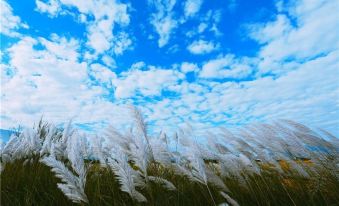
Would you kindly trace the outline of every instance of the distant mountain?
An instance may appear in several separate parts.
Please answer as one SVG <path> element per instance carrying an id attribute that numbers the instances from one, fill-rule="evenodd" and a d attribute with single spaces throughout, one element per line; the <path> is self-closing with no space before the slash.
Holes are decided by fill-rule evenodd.
<path id="1" fill-rule="evenodd" d="M 7 142 L 8 141 L 10 137 L 13 132 L 13 131 L 10 130 L 0 129 L 0 141 L 5 142 Z"/>

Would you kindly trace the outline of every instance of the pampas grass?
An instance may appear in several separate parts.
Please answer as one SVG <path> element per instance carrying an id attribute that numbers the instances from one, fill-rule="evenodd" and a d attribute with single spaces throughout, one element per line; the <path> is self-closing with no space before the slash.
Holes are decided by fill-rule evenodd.
<path id="1" fill-rule="evenodd" d="M 112 127 L 108 128 L 101 136 L 86 137 L 79 134 L 72 126 L 70 121 L 62 130 L 42 121 L 32 129 L 27 129 L 12 136 L 6 144 L 1 146 L 1 205 L 175 205 L 302 205 L 336 205 L 339 201 L 339 175 L 338 139 L 330 133 L 321 130 L 317 132 L 296 122 L 283 120 L 270 124 L 260 124 L 248 126 L 233 132 L 222 128 L 198 138 L 191 127 L 182 129 L 172 137 L 162 132 L 157 136 L 151 136 L 148 132 L 147 123 L 138 109 L 131 108 L 135 126 L 127 131 L 119 131 Z"/>

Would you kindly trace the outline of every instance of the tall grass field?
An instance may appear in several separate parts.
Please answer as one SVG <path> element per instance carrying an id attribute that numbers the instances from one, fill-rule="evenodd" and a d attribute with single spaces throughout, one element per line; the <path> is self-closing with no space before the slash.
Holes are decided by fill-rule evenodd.
<path id="1" fill-rule="evenodd" d="M 160 206 L 217 206 L 236 206 L 241 205 L 254 206 L 279 205 L 284 206 L 293 205 L 308 206 L 325 205 L 332 206 L 339 205 L 339 160 L 338 156 L 339 142 L 338 138 L 323 130 L 315 131 L 296 122 L 283 120 L 270 124 L 258 124 L 245 127 L 232 132 L 223 128 L 198 136 L 194 129 L 188 126 L 171 135 L 161 133 L 155 136 L 148 134 L 147 124 L 138 109 L 133 109 L 131 114 L 134 119 L 133 128 L 124 132 L 111 127 L 95 136 L 87 137 L 72 127 L 71 122 L 62 129 L 42 121 L 32 129 L 26 129 L 14 133 L 8 141 L 1 146 L 1 206 L 89 205 L 98 206 L 112 205 L 121 206 L 145 205 Z"/>

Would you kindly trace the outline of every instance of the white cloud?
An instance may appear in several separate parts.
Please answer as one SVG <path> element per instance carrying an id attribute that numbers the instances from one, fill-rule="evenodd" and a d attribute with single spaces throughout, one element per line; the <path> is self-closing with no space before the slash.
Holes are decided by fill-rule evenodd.
<path id="1" fill-rule="evenodd" d="M 116 55 L 122 55 L 125 50 L 129 50 L 133 48 L 131 46 L 132 44 L 132 40 L 130 39 L 128 34 L 124 32 L 120 32 L 114 39 L 113 50 Z"/>
<path id="2" fill-rule="evenodd" d="M 292 27 L 289 18 L 284 15 L 277 15 L 275 21 L 266 23 L 267 24 L 255 24 L 250 26 L 251 33 L 250 34 L 252 38 L 263 44 L 272 41 L 277 38 L 281 38 L 282 36 L 287 34 L 291 31 Z"/>
<path id="3" fill-rule="evenodd" d="M 1 86 L 2 90 L 1 99 L 1 128 L 17 127 L 19 124 L 23 126 L 32 126 L 33 123 L 38 121 L 43 114 L 45 119 L 53 123 L 61 123 L 73 118 L 75 123 L 94 124 L 94 125 L 105 122 L 117 123 L 116 118 L 123 122 L 129 121 L 126 117 L 121 116 L 123 108 L 101 98 L 106 92 L 102 87 L 94 86 L 90 86 L 88 75 L 88 67 L 87 63 L 79 61 L 79 42 L 73 39 L 67 39 L 53 35 L 52 40 L 48 40 L 44 38 L 37 38 L 25 37 L 7 50 L 9 57 L 9 65 L 1 65 L 1 70 L 6 67 L 12 70 L 14 74 L 10 75 L 4 72 L 6 79 L 1 78 Z M 91 65 L 90 70 L 100 82 L 110 82 L 110 79 L 115 78 L 115 74 L 106 68 L 100 65 Z"/>
<path id="4" fill-rule="evenodd" d="M 218 57 L 205 62 L 196 64 L 185 62 L 170 69 L 147 66 L 145 62 L 138 62 L 132 65 L 130 71 L 120 73 L 111 71 L 115 66 L 115 59 L 108 55 L 108 50 L 116 55 L 130 49 L 129 37 L 119 37 L 122 31 L 113 32 L 115 24 L 126 25 L 130 22 L 127 12 L 128 5 L 122 4 L 110 13 L 112 5 L 118 4 L 110 1 L 84 1 L 60 0 L 63 9 L 74 8 L 81 12 L 78 16 L 88 29 L 88 46 L 94 50 L 81 55 L 80 41 L 51 34 L 51 39 L 25 37 L 8 49 L 9 64 L 1 63 L 1 86 L 2 90 L 1 101 L 1 127 L 15 126 L 19 123 L 29 125 L 40 118 L 43 113 L 46 119 L 59 123 L 75 116 L 75 123 L 94 124 L 109 122 L 117 126 L 128 123 L 127 110 L 119 105 L 126 102 L 140 104 L 147 117 L 155 126 L 173 128 L 188 122 L 199 129 L 213 127 L 220 122 L 227 126 L 249 123 L 255 121 L 267 121 L 286 118 L 326 129 L 337 134 L 338 110 L 337 100 L 339 95 L 338 83 L 338 49 L 336 33 L 332 31 L 336 24 L 335 17 L 336 6 L 334 1 L 299 1 L 280 11 L 273 21 L 252 26 L 251 37 L 259 43 L 261 48 L 256 57 L 243 57 L 230 54 Z M 160 36 L 159 47 L 167 44 L 173 31 L 178 25 L 173 9 L 176 1 L 155 1 L 156 10 L 151 19 L 153 25 Z M 207 29 L 217 33 L 217 25 L 221 17 L 221 12 L 214 14 L 210 11 L 198 30 L 204 33 Z M 207 53 L 218 47 L 215 43 L 200 40 L 196 42 L 195 54 Z M 199 78 L 194 82 L 184 81 L 186 72 L 199 72 Z M 62 10 L 40 6 L 41 11 L 57 15 Z M 87 60 L 100 57 L 104 65 Z M 161 97 L 162 91 L 170 91 L 176 94 Z M 114 93 L 110 100 L 103 98 Z M 230 78 L 236 81 L 225 81 Z M 45 5 L 53 5 L 51 1 Z M 82 62 L 83 56 L 87 62 Z"/>
<path id="5" fill-rule="evenodd" d="M 47 13 L 52 17 L 56 17 L 60 11 L 60 8 L 61 6 L 58 0 L 49 0 L 48 2 L 44 2 L 40 0 L 36 0 L 37 12 L 38 11 L 43 13 Z"/>
<path id="6" fill-rule="evenodd" d="M 215 36 L 221 36 L 222 34 L 218 28 L 218 24 L 219 24 L 221 20 L 222 14 L 221 10 L 209 10 L 205 15 L 200 18 L 200 24 L 199 24 L 197 29 L 195 28 L 191 29 L 186 32 L 185 33 L 186 36 L 191 38 L 195 36 L 196 36 L 200 37 L 203 32 L 210 32 L 214 33 Z M 187 18 L 182 18 L 180 21 L 180 23 L 185 23 L 187 20 Z"/>
<path id="7" fill-rule="evenodd" d="M 140 61 L 142 62 L 137 62 L 133 64 L 132 65 L 130 69 L 131 70 L 140 70 L 146 67 L 146 66 L 145 62 Z"/>
<path id="8" fill-rule="evenodd" d="M 103 55 L 102 60 L 104 64 L 108 67 L 113 68 L 113 69 L 117 67 L 115 60 L 110 56 L 106 55 Z"/>
<path id="9" fill-rule="evenodd" d="M 208 25 L 205 23 L 200 23 L 198 27 L 198 32 L 201 33 L 205 31 L 207 29 Z"/>
<path id="10" fill-rule="evenodd" d="M 95 63 L 91 65 L 90 64 L 91 69 L 91 73 L 96 79 L 96 80 L 100 82 L 98 83 L 111 84 L 112 80 L 117 78 L 116 74 L 106 67 L 100 64 L 96 63 Z"/>
<path id="11" fill-rule="evenodd" d="M 151 15 L 151 23 L 154 27 L 159 36 L 158 45 L 160 47 L 162 47 L 166 45 L 170 39 L 170 37 L 174 29 L 178 26 L 178 22 L 173 18 L 174 14 L 173 9 L 176 2 L 176 0 L 156 0 L 154 1 L 149 1 L 150 5 L 155 8 L 156 12 Z"/>
<path id="12" fill-rule="evenodd" d="M 326 129 L 337 134 L 338 116 L 338 106 L 336 100 L 339 94 L 337 79 L 338 71 L 332 74 L 339 65 L 337 58 L 339 52 L 333 52 L 325 56 L 315 59 L 301 65 L 298 65 L 296 69 L 283 76 L 276 78 L 268 77 L 242 82 L 228 82 L 220 83 L 209 81 L 201 81 L 198 83 L 190 83 L 184 82 L 179 85 L 172 85 L 170 89 L 180 94 L 173 99 L 165 99 L 156 103 L 148 103 L 144 105 L 152 110 L 147 112 L 151 120 L 166 119 L 166 125 L 173 128 L 187 121 L 199 130 L 204 130 L 210 128 L 214 128 L 216 123 L 222 123 L 223 126 L 232 126 L 257 122 L 268 122 L 274 120 L 285 119 L 289 119 L 310 125 Z M 162 116 L 163 111 L 171 111 L 171 113 L 166 113 Z"/>
<path id="13" fill-rule="evenodd" d="M 213 32 L 216 36 L 221 36 L 222 34 L 218 28 L 218 24 L 220 23 L 222 16 L 222 11 L 220 10 L 212 11 L 214 10 L 209 10 L 207 13 L 205 19 L 204 17 L 204 22 L 210 24 L 209 28 L 210 28 L 209 30 Z"/>
<path id="14" fill-rule="evenodd" d="M 115 1 L 97 0 L 78 1 L 76 0 L 60 0 L 59 3 L 59 7 L 62 7 L 62 10 L 59 10 L 59 12 L 63 12 L 61 11 L 68 8 L 74 8 L 78 10 L 81 14 L 86 15 L 93 15 L 95 22 L 101 20 L 108 19 L 118 23 L 125 24 L 129 24 L 129 17 L 126 11 L 128 5 L 119 3 Z M 47 0 L 49 1 L 43 2 L 46 8 L 42 10 L 38 6 L 37 10 L 43 13 L 47 13 L 56 10 L 46 7 L 58 7 L 56 6 L 58 3 L 54 0 Z M 43 3 L 39 0 L 36 0 L 36 4 Z M 72 11 L 67 11 L 70 12 Z"/>
<path id="15" fill-rule="evenodd" d="M 33 117 L 28 116 L 38 116 L 50 111 L 57 111 L 54 118 L 65 118 L 69 117 L 67 109 L 74 109 L 76 113 L 75 105 L 77 104 L 76 98 L 81 97 L 79 98 L 92 95 L 87 92 L 85 83 L 87 75 L 86 70 L 86 65 L 76 61 L 76 57 L 69 50 L 75 51 L 77 46 L 74 42 L 64 42 L 61 38 L 60 42 L 53 43 L 41 38 L 40 40 L 41 44 L 34 38 L 26 37 L 10 48 L 9 47 L 10 65 L 16 70 L 16 74 L 7 82 L 3 86 L 4 92 L 1 98 L 4 110 L 2 110 L 2 115 L 21 121 L 26 125 Z M 37 45 L 43 46 L 47 49 L 37 50 L 32 47 Z M 75 98 L 74 94 L 79 95 Z M 56 55 L 57 48 L 59 50 Z"/>
<path id="16" fill-rule="evenodd" d="M 23 28 L 28 28 L 28 25 L 24 23 L 22 23 L 20 17 L 16 16 L 13 14 L 13 10 L 9 4 L 4 0 L 1 0 L 0 2 L 0 6 L 1 10 L 0 15 L 1 22 L 0 27 L 0 33 L 11 37 L 17 37 L 21 35 L 18 33 L 17 32 L 18 29 Z"/>
<path id="17" fill-rule="evenodd" d="M 108 50 L 111 46 L 111 42 L 113 38 L 113 35 L 109 32 L 105 33 L 104 31 L 100 30 L 97 29 L 97 26 L 94 25 L 89 28 L 88 39 L 87 45 L 95 51 L 95 54 L 98 54 L 103 53 L 103 52 Z M 111 29 L 113 28 L 111 27 L 110 27 Z"/>
<path id="18" fill-rule="evenodd" d="M 119 78 L 113 81 L 113 85 L 116 87 L 115 94 L 115 98 L 129 98 L 135 96 L 138 91 L 144 96 L 153 96 L 160 95 L 162 90 L 167 88 L 172 85 L 176 84 L 179 79 L 183 78 L 182 74 L 176 71 L 172 70 L 159 69 L 151 66 L 148 68 L 150 69 L 145 71 L 134 69 L 130 71 L 122 73 Z"/>
<path id="19" fill-rule="evenodd" d="M 217 44 L 212 43 L 214 42 L 210 42 L 203 40 L 197 40 L 199 41 L 195 41 L 188 46 L 187 49 L 193 54 L 204 54 L 211 53 L 213 51 L 217 50 L 219 47 L 219 45 Z"/>
<path id="20" fill-rule="evenodd" d="M 99 54 L 104 52 L 108 50 L 113 46 L 113 50 L 116 54 L 120 54 L 129 47 L 132 43 L 131 41 L 125 33 L 121 33 L 117 35 L 113 35 L 114 24 L 117 23 L 121 25 L 129 25 L 129 17 L 127 13 L 127 7 L 125 4 L 111 3 L 106 3 L 102 2 L 102 4 L 98 3 L 97 8 L 100 12 L 96 11 L 98 10 L 91 11 L 87 14 L 92 14 L 95 16 L 97 16 L 95 22 L 89 22 L 88 27 L 88 40 L 87 45 L 95 50 L 95 53 Z M 97 13 L 91 13 L 95 11 Z"/>
<path id="21" fill-rule="evenodd" d="M 198 13 L 203 2 L 203 0 L 188 0 L 185 2 L 184 9 L 184 13 L 186 17 L 192 17 L 196 15 Z"/>
<path id="22" fill-rule="evenodd" d="M 206 78 L 215 78 L 229 76 L 234 62 L 243 65 L 253 65 L 248 71 L 257 73 L 258 79 L 247 82 L 232 83 L 228 82 L 220 84 L 205 80 L 204 84 L 213 89 L 210 94 L 203 94 L 208 99 L 200 104 L 200 109 L 209 110 L 209 116 L 216 114 L 227 113 L 231 118 L 224 120 L 230 124 L 249 123 L 256 121 L 266 121 L 287 118 L 314 126 L 327 129 L 337 134 L 338 116 L 338 106 L 336 100 L 339 94 L 338 85 L 338 72 L 335 68 L 339 68 L 338 57 L 338 49 L 332 30 L 336 22 L 332 16 L 326 14 L 334 12 L 335 8 L 334 2 L 316 1 L 310 2 L 300 1 L 287 10 L 295 17 L 296 24 L 292 24 L 290 19 L 285 14 L 278 14 L 275 20 L 264 24 L 254 25 L 255 31 L 251 36 L 263 45 L 257 58 L 251 60 L 247 58 L 245 62 L 238 57 L 224 56 L 208 62 L 204 64 L 200 76 Z M 275 77 L 260 77 L 266 73 L 274 73 Z"/>
<path id="23" fill-rule="evenodd" d="M 231 78 L 244 78 L 250 75 L 253 71 L 253 64 L 254 59 L 250 59 L 246 58 L 242 59 L 237 59 L 232 55 L 228 55 L 221 57 L 209 61 L 204 64 L 200 73 L 200 77 L 203 78 L 212 78 L 216 79 Z"/>
<path id="24" fill-rule="evenodd" d="M 338 72 L 334 71 L 339 65 L 337 58 L 338 52 L 333 52 L 323 57 L 320 57 L 298 66 L 298 69 L 276 79 L 268 77 L 255 80 L 247 83 L 235 84 L 231 85 L 226 89 L 221 98 L 220 103 L 223 107 L 228 109 L 233 108 L 229 110 L 234 116 L 231 121 L 244 122 L 245 118 L 248 122 L 252 120 L 260 121 L 275 120 L 282 118 L 286 118 L 329 129 L 335 132 L 335 125 L 338 125 L 339 121 L 337 117 L 338 113 L 338 106 L 335 99 L 339 94 L 337 80 Z"/>
<path id="25" fill-rule="evenodd" d="M 72 14 L 78 18 L 79 22 L 85 23 L 87 27 L 87 46 L 91 49 L 93 49 L 94 54 L 92 58 L 109 50 L 113 47 L 113 51 L 120 54 L 128 48 L 132 43 L 130 39 L 125 35 L 122 36 L 123 33 L 116 35 L 113 32 L 116 23 L 117 24 L 123 27 L 129 24 L 130 20 L 128 13 L 128 5 L 114 1 L 98 0 L 100 1 L 92 0 L 85 1 L 69 0 L 60 0 L 58 3 L 54 0 L 50 0 L 45 3 L 38 0 L 36 2 L 37 6 L 37 10 L 43 13 L 49 13 L 51 17 L 56 17 L 59 13 L 64 14 Z M 80 13 L 72 13 L 71 9 L 76 8 Z M 94 20 L 91 18 L 86 17 L 94 17 Z"/>
<path id="26" fill-rule="evenodd" d="M 262 63 L 258 66 L 262 74 L 269 73 L 279 74 L 289 71 L 284 65 L 286 60 L 291 60 L 297 62 L 301 62 L 330 52 L 338 49 L 337 38 L 336 32 L 333 32 L 333 26 L 337 24 L 337 20 L 336 15 L 327 15 L 335 12 L 338 10 L 338 5 L 333 1 L 314 0 L 310 2 L 306 1 L 293 2 L 295 4 L 287 9 L 290 15 L 294 18 L 295 24 L 292 24 L 291 21 L 287 15 L 283 13 L 277 15 L 275 20 L 264 24 L 254 25 L 252 28 L 256 29 L 252 33 L 252 37 L 261 43 L 266 43 L 261 49 L 259 56 L 262 58 Z"/>
<path id="27" fill-rule="evenodd" d="M 198 69 L 199 69 L 197 65 L 192 63 L 187 62 L 183 62 L 181 65 L 181 70 L 183 73 L 194 72 L 198 71 Z"/>

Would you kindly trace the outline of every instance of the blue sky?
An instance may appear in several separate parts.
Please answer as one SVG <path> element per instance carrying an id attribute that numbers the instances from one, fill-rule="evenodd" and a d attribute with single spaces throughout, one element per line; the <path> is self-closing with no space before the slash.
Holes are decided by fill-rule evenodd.
<path id="1" fill-rule="evenodd" d="M 187 123 L 202 131 L 220 126 L 232 127 L 257 122 L 269 122 L 281 119 L 290 119 L 315 127 L 320 127 L 338 135 L 338 110 L 338 65 L 338 5 L 335 1 L 313 0 L 285 1 L 262 0 L 258 1 L 232 0 L 219 1 L 193 0 L 180 1 L 172 0 L 126 1 L 100 0 L 34 0 L 28 1 L 1 0 L 1 128 L 11 128 L 18 125 L 31 126 L 43 115 L 45 119 L 59 125 L 72 118 L 75 124 L 84 130 L 95 131 L 111 124 L 125 128 L 131 121 L 128 115 L 128 105 L 136 105 L 141 109 L 149 122 L 152 131 L 171 131 Z"/>

